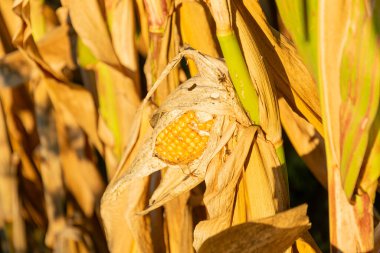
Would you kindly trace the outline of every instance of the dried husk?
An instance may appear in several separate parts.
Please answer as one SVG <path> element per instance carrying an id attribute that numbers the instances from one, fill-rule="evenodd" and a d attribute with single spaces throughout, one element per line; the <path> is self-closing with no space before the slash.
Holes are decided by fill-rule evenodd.
<path id="1" fill-rule="evenodd" d="M 237 142 L 232 149 L 232 154 L 226 157 L 226 151 L 219 154 L 223 157 L 218 157 L 215 161 L 220 164 L 211 164 L 209 165 L 205 179 L 206 187 L 206 191 L 204 195 L 204 200 L 208 213 L 208 219 L 199 223 L 196 227 L 194 233 L 194 247 L 197 251 L 202 243 L 209 237 L 231 226 L 232 223 L 234 200 L 236 192 L 236 186 L 237 184 L 244 166 L 245 158 L 247 156 L 257 129 L 256 127 L 251 127 L 240 130 L 238 128 L 232 141 Z M 225 163 L 221 162 L 225 159 Z"/>
<path id="2" fill-rule="evenodd" d="M 169 96 L 165 102 L 155 113 L 153 120 L 160 117 L 154 124 L 154 129 L 152 134 L 146 141 L 142 149 L 137 155 L 128 171 L 126 171 L 114 185 L 108 187 L 107 191 L 103 198 L 108 197 L 107 193 L 111 194 L 118 191 L 122 191 L 124 186 L 130 181 L 134 179 L 146 176 L 156 171 L 166 167 L 173 171 L 181 170 L 181 166 L 168 164 L 153 155 L 155 140 L 159 132 L 172 122 L 176 118 L 186 111 L 190 110 L 210 112 L 216 116 L 215 125 L 210 134 L 210 140 L 206 149 L 200 158 L 193 161 L 188 166 L 191 172 L 198 176 L 204 174 L 205 170 L 201 165 L 206 165 L 211 161 L 210 155 L 215 155 L 215 148 L 223 148 L 218 139 L 221 134 L 221 127 L 225 117 L 234 118 L 242 124 L 246 126 L 250 124 L 248 119 L 240 107 L 236 98 L 231 93 L 233 88 L 231 84 L 225 88 L 220 85 L 218 74 L 223 76 L 224 80 L 228 80 L 226 74 L 227 72 L 225 67 L 221 62 L 205 57 L 193 50 L 184 50 L 169 64 L 154 86 L 149 92 L 142 105 L 143 108 L 150 97 L 158 86 L 161 80 L 179 61 L 184 56 L 191 57 L 196 63 L 200 72 L 200 75 L 189 80 L 184 83 L 174 92 Z M 196 87 L 189 92 L 189 88 L 193 87 L 195 82 Z M 191 181 L 198 181 L 195 179 L 187 179 Z M 216 67 L 211 67 L 213 63 Z M 129 152 L 127 147 L 126 154 Z M 139 121 L 138 116 L 136 121 Z"/>
<path id="3" fill-rule="evenodd" d="M 113 252 L 153 252 L 153 243 L 150 237 L 149 225 L 150 221 L 148 216 L 139 216 L 133 215 L 145 207 L 148 196 L 149 178 L 143 178 L 134 181 L 126 187 L 125 191 L 121 192 L 117 201 L 112 201 L 106 200 L 103 196 L 101 207 L 101 214 L 107 239 L 109 249 Z M 132 138 L 128 145 L 130 149 L 128 159 L 124 160 L 127 167 L 132 161 L 143 144 L 144 136 L 151 134 L 152 130 L 149 123 L 152 114 L 155 106 L 149 104 L 141 113 L 141 124 L 138 129 L 131 133 L 137 134 L 136 139 Z M 116 173 L 110 184 L 119 179 L 126 167 L 120 167 Z"/>
<path id="4" fill-rule="evenodd" d="M 168 248 L 170 252 L 193 252 L 193 248 L 192 244 L 193 238 L 193 226 L 192 207 L 188 204 L 190 197 L 190 192 L 186 192 L 166 203 L 164 206 L 166 218 L 165 220 L 167 228 L 167 232 L 169 237 Z"/>
<path id="5" fill-rule="evenodd" d="M 234 253 L 243 252 L 269 252 L 282 252 L 292 245 L 297 238 L 310 227 L 309 219 L 306 214 L 307 205 L 303 205 L 277 214 L 266 218 L 254 220 L 250 222 L 234 226 L 208 239 L 202 246 L 199 251 L 201 253 L 224 252 Z"/>
<path id="6" fill-rule="evenodd" d="M 103 196 L 101 210 L 107 233 L 110 239 L 109 232 L 112 228 L 113 219 L 110 215 L 115 213 L 115 211 L 125 213 L 126 206 L 117 205 L 121 210 L 115 208 L 119 200 L 121 196 L 127 196 L 127 192 L 136 181 L 142 180 L 154 172 L 162 169 L 166 169 L 160 184 L 151 197 L 148 208 L 139 214 L 144 214 L 172 200 L 190 190 L 204 180 L 207 167 L 214 166 L 213 159 L 225 152 L 223 148 L 235 132 L 239 132 L 248 127 L 250 123 L 234 94 L 232 86 L 228 78 L 228 73 L 224 64 L 220 61 L 203 55 L 192 49 L 186 49 L 170 62 L 146 97 L 136 117 L 134 130 L 131 134 L 129 143 L 115 177 L 111 182 Z M 209 141 L 203 154 L 186 166 L 168 164 L 154 156 L 154 146 L 157 135 L 174 120 L 185 112 L 190 110 L 208 113 L 215 115 L 215 122 L 210 134 Z M 141 123 L 143 108 L 147 105 L 150 98 L 166 75 L 179 63 L 184 55 L 195 61 L 199 71 L 199 75 L 190 79 L 182 84 L 171 94 L 154 114 L 151 121 L 154 128 L 146 138 L 133 160 L 130 160 L 133 147 L 139 135 L 138 129 Z M 133 216 L 124 215 L 124 219 L 131 221 L 135 218 L 133 213 L 128 214 Z M 134 208 L 134 212 L 141 211 L 142 209 Z M 130 161 L 125 164 L 125 160 Z"/>

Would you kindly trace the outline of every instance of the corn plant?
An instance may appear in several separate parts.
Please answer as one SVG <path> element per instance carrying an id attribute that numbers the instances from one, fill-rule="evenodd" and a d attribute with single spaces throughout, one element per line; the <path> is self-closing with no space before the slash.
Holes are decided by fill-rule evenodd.
<path id="1" fill-rule="evenodd" d="M 380 125 L 380 1 L 277 0 L 269 1 L 225 0 L 184 1 L 176 0 L 1 0 L 0 10 L 0 253 L 27 252 L 296 252 L 322 252 L 308 230 L 312 225 L 307 215 L 307 204 L 291 208 L 289 187 L 283 137 L 284 132 L 315 178 L 328 190 L 330 252 L 377 252 L 380 248 L 379 220 L 374 206 L 380 173 L 379 129 Z"/>

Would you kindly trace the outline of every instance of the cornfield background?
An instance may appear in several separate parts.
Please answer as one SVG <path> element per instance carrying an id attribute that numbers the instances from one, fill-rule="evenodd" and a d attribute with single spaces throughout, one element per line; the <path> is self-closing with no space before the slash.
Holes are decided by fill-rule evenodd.
<path id="1" fill-rule="evenodd" d="M 380 230 L 376 196 L 380 171 L 380 1 L 376 0 L 253 0 L 0 0 L 0 253 L 29 252 L 298 252 L 380 252 Z"/>

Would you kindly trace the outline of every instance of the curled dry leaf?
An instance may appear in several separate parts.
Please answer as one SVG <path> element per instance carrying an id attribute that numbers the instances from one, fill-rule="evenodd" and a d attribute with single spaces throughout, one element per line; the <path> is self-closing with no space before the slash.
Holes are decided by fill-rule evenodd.
<path id="1" fill-rule="evenodd" d="M 295 240 L 304 232 L 311 227 L 306 213 L 307 205 L 303 205 L 298 207 L 297 207 L 270 217 L 234 226 L 206 240 L 198 252 L 202 253 L 223 252 L 231 253 L 236 252 L 258 252 L 262 253 L 283 252 L 292 245 Z"/>
<path id="2" fill-rule="evenodd" d="M 59 75 L 63 75 L 68 78 L 72 77 L 72 70 L 75 68 L 70 48 L 72 37 L 70 33 L 69 26 L 64 24 L 56 28 L 55 28 L 42 39 L 35 44 L 35 50 L 29 53 L 33 55 L 31 58 L 38 63 L 45 66 L 45 70 L 49 70 Z M 33 66 L 34 66 L 22 51 L 15 51 L 6 55 L 0 59 L 0 86 L 14 87 L 23 84 L 36 76 L 36 72 Z M 33 44 L 35 43 L 31 42 L 29 43 Z"/>

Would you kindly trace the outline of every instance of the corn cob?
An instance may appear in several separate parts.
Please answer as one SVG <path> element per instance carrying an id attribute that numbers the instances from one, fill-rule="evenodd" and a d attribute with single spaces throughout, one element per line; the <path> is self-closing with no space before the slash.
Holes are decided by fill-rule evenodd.
<path id="1" fill-rule="evenodd" d="M 214 121 L 211 115 L 203 113 L 197 113 L 193 111 L 186 112 L 164 129 L 158 134 L 155 144 L 155 155 L 162 160 L 171 164 L 187 164 L 196 159 L 199 158 L 206 148 L 209 138 L 209 133 L 213 125 Z"/>

